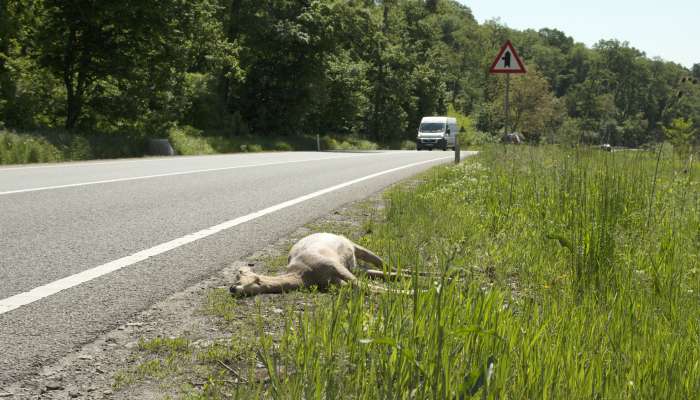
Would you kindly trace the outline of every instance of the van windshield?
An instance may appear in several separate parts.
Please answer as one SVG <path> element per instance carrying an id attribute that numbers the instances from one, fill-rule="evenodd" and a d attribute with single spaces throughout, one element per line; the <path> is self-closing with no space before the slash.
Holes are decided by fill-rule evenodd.
<path id="1" fill-rule="evenodd" d="M 437 123 L 432 122 L 428 123 L 421 123 L 420 128 L 419 126 L 419 131 L 425 133 L 431 133 L 444 132 L 445 130 L 445 124 L 443 123 Z"/>

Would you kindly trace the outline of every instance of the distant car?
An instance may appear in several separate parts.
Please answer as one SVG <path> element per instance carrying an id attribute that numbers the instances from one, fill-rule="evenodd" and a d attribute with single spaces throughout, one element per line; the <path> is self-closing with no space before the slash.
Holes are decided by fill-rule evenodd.
<path id="1" fill-rule="evenodd" d="M 611 145 L 606 143 L 607 144 L 604 144 L 600 145 L 600 149 L 604 151 L 612 152 L 613 150 L 613 149 Z"/>
<path id="2" fill-rule="evenodd" d="M 432 117 L 423 117 L 419 126 L 416 144 L 417 150 L 438 148 L 444 150 L 451 148 L 455 148 L 456 144 L 456 137 L 459 131 L 456 119 L 443 116 L 436 116 Z"/>

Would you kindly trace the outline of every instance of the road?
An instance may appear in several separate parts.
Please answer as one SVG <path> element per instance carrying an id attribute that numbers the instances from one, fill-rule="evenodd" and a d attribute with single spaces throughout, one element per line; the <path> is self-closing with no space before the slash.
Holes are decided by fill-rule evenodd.
<path id="1" fill-rule="evenodd" d="M 386 151 L 369 153 L 299 152 L 135 159 L 0 168 L 0 387 L 23 378 L 129 320 L 135 314 L 161 299 L 209 276 L 232 262 L 282 237 L 310 220 L 324 215 L 345 203 L 363 198 L 395 182 L 452 159 L 453 152 Z"/>

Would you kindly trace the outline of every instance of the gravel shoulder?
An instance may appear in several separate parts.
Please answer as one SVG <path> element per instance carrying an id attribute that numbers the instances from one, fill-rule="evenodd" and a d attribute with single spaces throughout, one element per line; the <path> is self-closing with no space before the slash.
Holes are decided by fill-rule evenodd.
<path id="1" fill-rule="evenodd" d="M 373 223 L 382 218 L 383 192 L 379 192 L 367 199 L 349 204 L 295 231 L 290 235 L 239 260 L 231 260 L 231 264 L 209 278 L 172 295 L 134 316 L 131 321 L 103 335 L 52 365 L 43 367 L 38 374 L 6 387 L 0 387 L 0 398 L 17 399 L 136 399 L 198 398 L 212 376 L 218 376 L 221 382 L 235 385 L 255 379 L 263 383 L 267 374 L 262 366 L 251 376 L 243 377 L 235 366 L 220 362 L 202 362 L 202 354 L 207 354 L 231 343 L 234 337 L 238 343 L 254 343 L 260 334 L 274 334 L 283 324 L 289 311 L 305 309 L 332 295 L 327 293 L 296 292 L 283 295 L 263 295 L 252 298 L 232 300 L 227 291 L 237 269 L 243 265 L 253 266 L 254 271 L 273 274 L 283 269 L 289 248 L 300 238 L 312 232 L 328 231 L 345 235 L 354 240 L 366 233 Z M 180 344 L 183 351 L 178 353 Z"/>

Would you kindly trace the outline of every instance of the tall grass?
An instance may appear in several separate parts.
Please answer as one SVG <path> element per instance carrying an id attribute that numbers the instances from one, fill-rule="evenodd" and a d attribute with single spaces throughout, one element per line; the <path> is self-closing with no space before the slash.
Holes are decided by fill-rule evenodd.
<path id="1" fill-rule="evenodd" d="M 58 130 L 50 130 L 25 133 L 18 133 L 0 130 L 0 164 L 19 164 L 43 162 L 57 162 L 61 161 L 99 159 L 142 156 L 146 148 L 145 139 L 137 135 L 123 134 L 111 134 L 99 133 L 80 135 Z"/>
<path id="2" fill-rule="evenodd" d="M 257 136 L 253 135 L 231 136 L 223 134 L 211 135 L 190 126 L 172 128 L 169 133 L 169 138 L 174 148 L 178 154 L 187 155 L 244 152 L 279 151 L 303 150 L 308 151 L 317 149 L 316 137 L 311 135 L 299 136 Z M 366 140 L 352 137 L 345 137 L 341 138 L 325 135 L 320 138 L 321 150 L 374 150 L 380 148 L 377 144 Z"/>
<path id="3" fill-rule="evenodd" d="M 78 134 L 60 130 L 49 130 L 17 133 L 0 129 L 0 164 L 24 164 L 28 163 L 117 158 L 124 157 L 140 157 L 147 154 L 147 137 L 134 132 L 96 133 Z M 245 152 L 311 150 L 317 150 L 316 136 L 258 136 L 252 135 L 230 136 L 222 132 L 211 132 L 207 134 L 200 130 L 188 126 L 171 128 L 167 137 L 178 155 L 198 155 Z M 360 138 L 323 136 L 321 142 L 321 150 L 374 150 L 380 148 L 377 144 Z M 416 147 L 412 141 L 399 145 L 404 148 Z"/>
<path id="4" fill-rule="evenodd" d="M 63 153 L 55 146 L 46 140 L 40 137 L 30 136 L 21 136 L 14 133 L 0 130 L 0 164 L 13 164 L 39 162 L 51 162 L 63 160 Z"/>
<path id="5" fill-rule="evenodd" d="M 662 158 L 657 171 L 655 155 L 644 152 L 603 153 L 594 150 L 497 146 L 459 165 L 435 169 L 420 186 L 390 191 L 385 223 L 376 223 L 361 243 L 378 252 L 394 267 L 436 271 L 437 277 L 430 282 L 416 277 L 391 288 L 415 290 L 411 296 L 392 290 L 386 294 L 371 294 L 362 289 L 342 288 L 330 302 L 323 300 L 306 312 L 290 313 L 284 330 L 277 340 L 260 331 L 258 356 L 271 376 L 268 383 L 238 387 L 237 394 L 275 398 L 433 399 L 454 398 L 569 398 L 573 399 L 666 398 L 695 398 L 700 391 L 700 169 L 696 163 L 687 173 L 677 160 Z"/>

